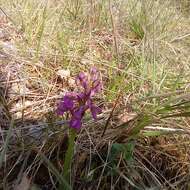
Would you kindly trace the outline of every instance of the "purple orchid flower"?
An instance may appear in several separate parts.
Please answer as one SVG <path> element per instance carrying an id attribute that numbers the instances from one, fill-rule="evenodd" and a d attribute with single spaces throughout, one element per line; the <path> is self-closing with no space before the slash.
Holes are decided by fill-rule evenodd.
<path id="1" fill-rule="evenodd" d="M 96 68 L 95 69 L 94 67 L 90 69 L 89 75 L 88 75 L 83 72 L 79 73 L 79 74 L 76 78 L 76 84 L 81 87 L 81 91 L 79 92 L 66 93 L 66 94 L 59 103 L 56 111 L 58 115 L 62 115 L 66 112 L 69 112 L 71 116 L 70 122 L 69 124 L 71 128 L 76 128 L 74 129 L 80 130 L 82 126 L 82 119 L 84 116 L 86 111 L 89 109 L 94 119 L 97 119 L 97 114 L 101 113 L 101 109 L 93 103 L 92 98 L 96 93 L 100 92 L 102 88 L 102 84 L 100 81 L 100 75 Z"/>

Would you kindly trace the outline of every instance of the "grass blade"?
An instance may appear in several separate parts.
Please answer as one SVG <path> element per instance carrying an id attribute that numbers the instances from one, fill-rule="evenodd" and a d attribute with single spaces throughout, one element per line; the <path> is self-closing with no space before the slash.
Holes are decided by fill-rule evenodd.
<path id="1" fill-rule="evenodd" d="M 56 177 L 59 182 L 60 185 L 65 187 L 66 189 L 64 190 L 70 190 L 72 189 L 68 183 L 64 178 L 54 166 L 47 158 L 43 153 L 39 152 L 40 155 L 44 161 L 48 166 L 51 171 Z"/>
<path id="2" fill-rule="evenodd" d="M 14 121 L 12 119 L 11 122 L 7 135 L 4 145 L 1 152 L 0 153 L 0 168 L 1 168 L 4 161 L 5 155 L 8 148 L 10 138 L 11 138 L 12 129 L 14 125 Z"/>

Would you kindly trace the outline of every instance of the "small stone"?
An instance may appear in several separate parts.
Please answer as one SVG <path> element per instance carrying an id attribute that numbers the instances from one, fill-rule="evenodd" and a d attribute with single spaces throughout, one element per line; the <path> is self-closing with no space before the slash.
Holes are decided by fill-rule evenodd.
<path id="1" fill-rule="evenodd" d="M 70 70 L 66 70 L 62 69 L 63 70 L 59 70 L 58 69 L 57 74 L 61 79 L 67 80 L 70 76 Z"/>
<path id="2" fill-rule="evenodd" d="M 13 93 L 16 93 L 20 95 L 23 95 L 29 92 L 29 89 L 26 87 L 27 86 L 22 83 L 13 83 L 11 87 L 11 91 L 12 89 Z"/>
<path id="3" fill-rule="evenodd" d="M 3 52 L 4 53 L 8 55 L 16 55 L 17 54 L 17 50 L 15 46 L 13 46 L 15 45 L 10 42 L 1 42 L 0 47 L 0 48 Z"/>
<path id="4" fill-rule="evenodd" d="M 76 86 L 75 80 L 73 78 L 69 78 L 68 81 L 69 86 L 74 87 Z"/>

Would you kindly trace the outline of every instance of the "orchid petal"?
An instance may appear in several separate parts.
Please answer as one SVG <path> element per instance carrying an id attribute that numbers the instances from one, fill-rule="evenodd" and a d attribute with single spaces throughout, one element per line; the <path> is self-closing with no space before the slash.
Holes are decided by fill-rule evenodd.
<path id="1" fill-rule="evenodd" d="M 78 130 L 81 128 L 82 124 L 81 120 L 80 119 L 76 119 L 74 116 L 72 119 L 71 117 L 70 123 L 71 124 L 69 124 L 71 128 L 74 128 Z"/>
<path id="2" fill-rule="evenodd" d="M 83 72 L 79 73 L 79 74 L 76 79 L 76 83 L 78 84 L 79 83 L 85 90 L 87 87 L 88 79 L 87 75 Z"/>
<path id="3" fill-rule="evenodd" d="M 101 113 L 102 109 L 101 111 L 101 108 L 100 108 L 94 104 L 93 103 L 90 99 L 88 102 L 88 105 L 91 112 L 93 119 L 97 119 L 97 114 Z"/>

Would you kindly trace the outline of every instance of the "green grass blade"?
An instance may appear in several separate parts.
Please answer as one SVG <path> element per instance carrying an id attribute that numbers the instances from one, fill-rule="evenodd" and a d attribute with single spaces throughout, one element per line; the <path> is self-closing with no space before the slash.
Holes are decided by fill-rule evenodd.
<path id="1" fill-rule="evenodd" d="M 14 121 L 12 119 L 11 122 L 7 135 L 4 145 L 1 152 L 0 153 L 0 168 L 1 168 L 4 161 L 5 155 L 8 148 L 10 138 L 11 138 L 12 129 L 14 125 Z"/>
<path id="2" fill-rule="evenodd" d="M 160 118 L 165 118 L 178 117 L 190 117 L 190 112 L 184 112 L 182 113 L 178 113 L 169 115 L 163 116 Z"/>
<path id="3" fill-rule="evenodd" d="M 136 126 L 134 126 L 134 127 L 130 133 L 130 136 L 133 137 L 139 134 L 140 133 L 140 129 L 141 130 L 146 126 L 150 124 L 153 120 L 152 116 L 148 115 L 145 115 L 143 114 L 139 116 Z"/>

